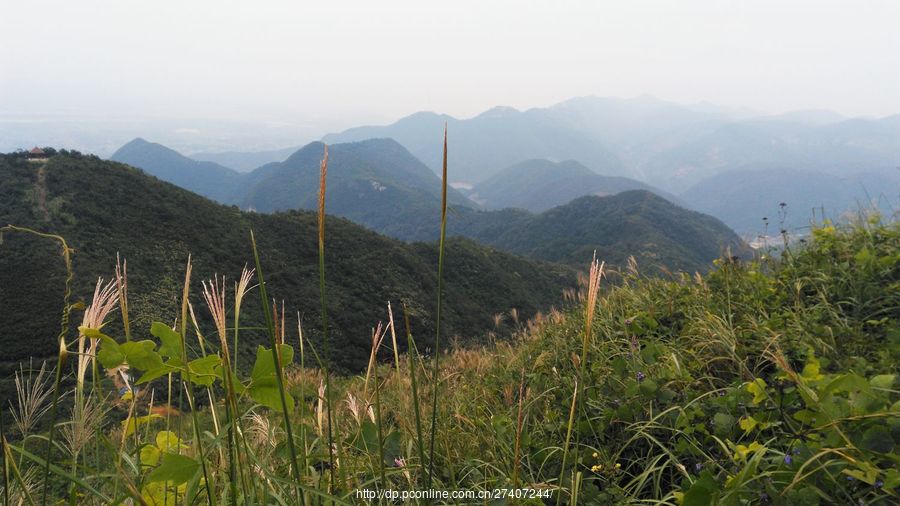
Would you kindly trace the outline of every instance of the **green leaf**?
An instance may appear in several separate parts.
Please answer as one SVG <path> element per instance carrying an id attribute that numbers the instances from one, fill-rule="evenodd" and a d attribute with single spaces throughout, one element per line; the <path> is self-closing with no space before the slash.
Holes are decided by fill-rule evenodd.
<path id="1" fill-rule="evenodd" d="M 140 460 L 142 466 L 153 467 L 157 465 L 159 461 L 161 453 L 158 447 L 150 444 L 147 444 L 142 447 L 140 451 Z"/>
<path id="2" fill-rule="evenodd" d="M 254 383 L 246 390 L 254 401 L 264 406 L 282 413 L 282 407 L 281 398 L 277 386 L 273 384 L 270 385 L 263 383 Z M 285 397 L 289 412 L 294 410 L 294 401 L 292 397 L 289 393 L 285 392 Z"/>
<path id="3" fill-rule="evenodd" d="M 157 433 L 156 440 L 156 445 L 161 451 L 168 452 L 175 451 L 179 449 L 188 449 L 187 445 L 184 445 L 181 440 L 174 432 L 165 430 Z"/>
<path id="4" fill-rule="evenodd" d="M 820 372 L 820 362 L 811 352 L 807 358 L 807 362 L 804 366 L 802 370 L 801 375 L 804 379 L 811 380 L 818 380 L 824 377 Z"/>
<path id="5" fill-rule="evenodd" d="M 146 371 L 144 373 L 135 383 L 135 385 L 139 385 L 147 383 L 158 378 L 166 375 L 177 370 L 178 369 L 168 364 L 161 364 L 160 366 Z"/>
<path id="6" fill-rule="evenodd" d="M 179 485 L 188 481 L 197 473 L 200 467 L 200 463 L 196 460 L 186 456 L 172 453 L 163 453 L 162 458 L 162 463 L 148 475 L 148 482 L 171 482 L 175 485 Z"/>
<path id="7" fill-rule="evenodd" d="M 191 381 L 195 384 L 203 386 L 211 386 L 220 375 L 217 370 L 222 371 L 219 367 L 221 363 L 220 357 L 216 355 L 210 355 L 192 361 L 188 363 L 188 368 L 191 374 Z"/>
<path id="8" fill-rule="evenodd" d="M 888 453 L 893 451 L 895 444 L 891 432 L 884 427 L 880 426 L 873 426 L 868 429 L 862 434 L 862 438 L 860 444 L 861 447 L 870 451 L 881 453 Z"/>
<path id="9" fill-rule="evenodd" d="M 267 377 L 274 377 L 275 371 L 275 367 L 273 357 L 272 350 L 262 346 L 258 346 L 255 363 L 251 373 L 251 378 L 254 382 Z M 293 359 L 293 348 L 288 345 L 279 345 L 282 368 L 291 363 Z"/>
<path id="10" fill-rule="evenodd" d="M 160 339 L 161 343 L 159 350 L 160 355 L 164 357 L 181 357 L 182 353 L 182 336 L 166 324 L 159 322 L 153 322 L 151 325 L 151 334 Z"/>
<path id="11" fill-rule="evenodd" d="M 107 336 L 102 336 L 99 349 L 97 353 L 97 359 L 104 368 L 109 369 L 117 367 L 123 363 L 126 359 L 125 355 L 121 350 L 118 344 L 111 338 Z"/>
<path id="12" fill-rule="evenodd" d="M 714 415 L 713 422 L 714 429 L 717 434 L 729 434 L 733 429 L 735 422 L 735 418 L 730 414 L 719 412 Z"/>
<path id="13" fill-rule="evenodd" d="M 639 383 L 639 388 L 640 393 L 646 397 L 654 397 L 659 385 L 653 380 L 648 378 L 643 381 Z"/>
<path id="14" fill-rule="evenodd" d="M 894 384 L 896 379 L 896 375 L 892 374 L 884 374 L 882 375 L 876 375 L 870 379 L 870 384 L 873 388 L 886 389 L 891 389 Z"/>
<path id="15" fill-rule="evenodd" d="M 754 396 L 751 402 L 756 405 L 766 400 L 768 397 L 765 390 L 767 386 L 766 382 L 761 378 L 757 378 L 753 381 L 748 383 L 745 388 L 750 393 L 754 395 Z"/>
<path id="16" fill-rule="evenodd" d="M 758 423 L 753 416 L 746 416 L 741 418 L 739 424 L 741 428 L 747 433 L 751 432 L 755 428 L 757 427 Z"/>
<path id="17" fill-rule="evenodd" d="M 719 486 L 715 480 L 708 472 L 704 472 L 702 476 L 692 484 L 690 488 L 685 491 L 681 505 L 684 506 L 708 506 L 713 503 L 714 493 L 718 490 Z"/>
<path id="18" fill-rule="evenodd" d="M 132 341 L 124 343 L 119 346 L 120 351 L 124 354 L 129 365 L 133 368 L 142 371 L 153 369 L 163 365 L 161 356 L 153 350 L 157 347 L 154 342 L 149 340 L 144 340 L 140 341 Z"/>

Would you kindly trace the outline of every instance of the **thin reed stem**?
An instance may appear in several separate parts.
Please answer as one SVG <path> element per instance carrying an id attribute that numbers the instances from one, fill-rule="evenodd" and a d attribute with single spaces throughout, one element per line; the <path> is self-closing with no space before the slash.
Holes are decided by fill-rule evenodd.
<path id="1" fill-rule="evenodd" d="M 436 329 L 435 334 L 432 379 L 433 384 L 431 430 L 430 435 L 428 473 L 426 484 L 426 488 L 430 488 L 433 480 L 434 462 L 434 447 L 437 428 L 437 402 L 439 390 L 440 337 L 441 337 L 440 328 L 442 312 L 444 251 L 446 232 L 447 208 L 447 189 L 448 185 L 447 172 L 447 125 L 445 124 L 443 145 L 441 222 L 440 231 L 437 288 Z"/>
<path id="2" fill-rule="evenodd" d="M 323 158 L 320 165 L 320 186 L 318 196 L 318 246 L 319 268 L 319 283 L 322 320 L 323 348 L 323 372 L 325 380 L 328 445 L 330 485 L 332 492 L 335 482 L 334 433 L 333 429 L 332 398 L 332 390 L 330 384 L 331 366 L 330 343 L 328 332 L 328 322 L 325 273 L 325 212 L 328 158 L 328 149 L 325 145 Z"/>
<path id="3" fill-rule="evenodd" d="M 404 304 L 403 310 L 405 327 L 407 338 L 409 370 L 411 385 L 417 443 L 416 446 L 419 459 L 419 463 L 420 469 L 424 469 L 424 444 L 417 386 L 417 368 L 416 359 L 417 353 L 413 338 L 407 309 Z"/>
<path id="4" fill-rule="evenodd" d="M 279 350 L 279 345 L 272 314 L 270 310 L 264 277 L 259 257 L 257 245 L 252 230 L 251 233 L 251 241 L 258 279 L 263 311 L 272 349 L 276 380 L 283 412 L 285 429 L 291 462 L 292 471 L 295 481 L 295 491 L 302 504 L 306 504 L 300 489 L 300 476 L 297 456 L 294 442 L 292 425 L 290 419 L 291 414 L 288 405 L 284 382 L 282 362 Z"/>
<path id="5" fill-rule="evenodd" d="M 0 228 L 0 245 L 4 232 L 20 232 L 58 241 L 62 249 L 62 255 L 67 273 L 64 285 L 63 307 L 60 328 L 60 332 L 58 336 L 59 350 L 52 402 L 50 424 L 45 461 L 41 504 L 46 505 L 49 486 L 50 464 L 56 429 L 56 421 L 58 414 L 58 401 L 61 393 L 60 388 L 62 376 L 62 369 L 65 365 L 68 353 L 65 342 L 65 338 L 69 330 L 69 319 L 73 306 L 70 302 L 72 284 L 74 277 L 74 271 L 72 266 L 71 255 L 73 251 L 62 236 L 40 232 L 29 228 L 8 225 Z"/>

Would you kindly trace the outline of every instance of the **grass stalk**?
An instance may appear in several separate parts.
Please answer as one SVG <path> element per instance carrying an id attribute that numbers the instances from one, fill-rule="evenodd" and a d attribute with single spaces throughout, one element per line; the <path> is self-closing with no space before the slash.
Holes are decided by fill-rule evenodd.
<path id="1" fill-rule="evenodd" d="M 278 340 L 275 329 L 275 324 L 270 310 L 264 277 L 259 257 L 258 250 L 254 235 L 251 230 L 251 241 L 258 280 L 263 312 L 265 317 L 267 330 L 272 348 L 273 358 L 275 369 L 276 382 L 283 411 L 285 429 L 291 462 L 292 471 L 295 481 L 295 490 L 301 504 L 305 503 L 300 487 L 300 475 L 296 450 L 294 443 L 290 412 L 288 405 Z"/>
<path id="2" fill-rule="evenodd" d="M 395 324 L 392 312 L 392 309 L 390 301 L 388 301 L 387 308 L 388 309 L 389 325 L 391 333 L 393 351 L 395 363 L 395 367 L 398 377 L 400 374 L 400 362 L 398 344 L 396 334 Z"/>
<path id="3" fill-rule="evenodd" d="M 557 506 L 560 504 L 563 489 L 562 486 L 564 480 L 569 446 L 573 430 L 576 407 L 576 403 L 578 396 L 578 381 L 576 377 L 573 393 L 572 401 L 570 407 L 565 440 L 563 448 L 563 455 L 559 480 L 559 491 L 556 502 Z"/>
<path id="4" fill-rule="evenodd" d="M 404 320 L 407 338 L 407 353 L 409 364 L 409 369 L 416 433 L 416 446 L 418 454 L 420 468 L 424 468 L 424 440 L 422 430 L 422 423 L 421 419 L 417 386 L 417 366 L 416 361 L 417 353 L 412 334 L 408 313 L 404 305 L 403 311 Z"/>
<path id="5" fill-rule="evenodd" d="M 432 393 L 432 409 L 428 471 L 426 483 L 426 488 L 430 488 L 433 481 L 434 461 L 434 446 L 436 434 L 438 429 L 437 404 L 440 383 L 439 379 L 440 355 L 440 328 L 442 312 L 443 292 L 443 273 L 444 251 L 446 232 L 447 208 L 447 190 L 448 186 L 447 169 L 447 125 L 445 124 L 443 144 L 442 171 L 442 191 L 441 216 L 437 284 L 436 328 L 435 333 L 432 379 L 433 384 Z"/>
<path id="6" fill-rule="evenodd" d="M 378 443 L 378 458 L 379 472 L 381 480 L 380 487 L 385 488 L 387 483 L 385 471 L 384 454 L 384 439 L 381 414 L 380 393 L 380 389 L 377 365 L 373 368 L 374 390 L 374 406 Z M 377 348 L 381 342 L 376 329 L 373 333 L 373 356 L 377 356 Z"/>
<path id="7" fill-rule="evenodd" d="M 63 307 L 59 333 L 58 337 L 59 349 L 51 408 L 50 425 L 46 450 L 41 504 L 46 505 L 49 486 L 50 464 L 56 429 L 62 374 L 62 370 L 65 365 L 68 353 L 65 341 L 66 336 L 69 330 L 69 320 L 71 311 L 75 306 L 70 303 L 72 283 L 74 278 L 74 272 L 71 257 L 73 251 L 62 236 L 40 232 L 29 228 L 8 225 L 0 228 L 0 244 L 2 244 L 3 234 L 7 232 L 18 232 L 58 241 L 61 246 L 64 263 L 67 273 L 64 285 Z"/>
<path id="8" fill-rule="evenodd" d="M 2 459 L 2 474 L 3 496 L 3 506 L 6 506 L 10 504 L 9 497 L 9 465 L 7 457 L 5 425 L 3 419 L 3 409 L 0 407 L 0 447 L 0 459 Z"/>
<path id="9" fill-rule="evenodd" d="M 192 422 L 194 430 L 195 442 L 200 460 L 201 468 L 204 477 L 208 503 L 212 506 L 216 504 L 212 490 L 214 486 L 208 471 L 202 444 L 202 437 L 199 420 L 193 396 L 193 384 L 191 378 L 186 342 L 188 310 L 188 304 L 192 266 L 191 258 L 189 255 L 186 268 L 182 297 L 180 328 L 181 340 L 181 360 L 184 365 L 184 376 L 182 380 L 191 412 Z"/>
<path id="10" fill-rule="evenodd" d="M 323 372 L 325 380 L 328 444 L 330 487 L 334 487 L 335 483 L 334 432 L 333 428 L 332 397 L 332 391 L 330 383 L 331 367 L 330 342 L 328 334 L 328 323 L 325 268 L 325 213 L 327 178 L 328 160 L 328 149 L 325 145 L 324 155 L 320 165 L 320 185 L 318 195 L 318 247 L 319 269 L 319 283 L 322 320 L 323 348 Z"/>

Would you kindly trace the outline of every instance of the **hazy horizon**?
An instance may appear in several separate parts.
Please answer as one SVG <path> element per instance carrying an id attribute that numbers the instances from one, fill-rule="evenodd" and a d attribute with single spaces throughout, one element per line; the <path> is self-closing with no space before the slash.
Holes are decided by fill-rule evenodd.
<path id="1" fill-rule="evenodd" d="M 849 116 L 881 117 L 900 113 L 900 66 L 891 63 L 900 50 L 900 2 L 875 1 L 849 7 L 843 2 L 632 2 L 612 5 L 579 1 L 560 6 L 541 3 L 464 1 L 441 7 L 406 0 L 388 4 L 359 1 L 305 4 L 277 1 L 261 5 L 214 2 L 68 2 L 41 0 L 9 4 L 0 23 L 0 115 L 5 131 L 34 122 L 52 123 L 59 143 L 96 131 L 96 146 L 106 130 L 121 128 L 120 135 L 144 135 L 166 143 L 181 137 L 203 137 L 203 149 L 270 149 L 314 140 L 327 133 L 365 124 L 386 124 L 423 109 L 466 119 L 498 105 L 522 110 L 546 106 L 578 96 L 634 97 L 646 94 L 680 104 L 709 103 L 729 108 L 748 108 L 766 115 L 818 108 Z M 95 149 L 109 151 L 111 143 Z"/>

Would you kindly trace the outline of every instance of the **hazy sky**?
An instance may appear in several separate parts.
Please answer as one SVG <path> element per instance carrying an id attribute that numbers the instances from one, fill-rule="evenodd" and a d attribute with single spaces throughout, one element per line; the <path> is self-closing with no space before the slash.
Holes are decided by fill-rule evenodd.
<path id="1" fill-rule="evenodd" d="M 629 97 L 646 93 L 677 102 L 707 101 L 730 106 L 745 106 L 774 113 L 792 109 L 829 108 L 847 115 L 881 116 L 900 112 L 900 3 L 896 1 L 723 1 L 499 1 L 495 0 L 409 1 L 239 1 L 211 0 L 79 1 L 4 0 L 0 14 L 0 112 L 210 118 L 342 124 L 388 121 L 424 108 L 465 118 L 497 104 L 523 108 L 548 105 L 573 96 L 590 95 Z"/>

